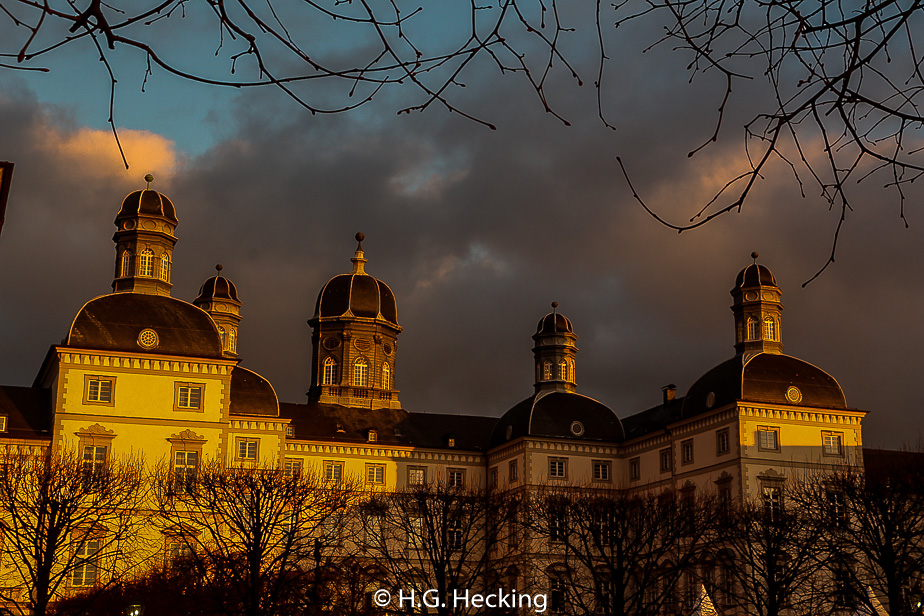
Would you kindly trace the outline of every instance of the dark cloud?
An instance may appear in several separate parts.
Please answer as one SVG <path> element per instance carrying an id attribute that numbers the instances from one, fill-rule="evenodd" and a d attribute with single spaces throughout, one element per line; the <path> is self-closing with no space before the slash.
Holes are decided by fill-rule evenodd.
<path id="1" fill-rule="evenodd" d="M 813 198 L 802 199 L 782 164 L 774 166 L 745 209 L 680 236 L 655 222 L 633 201 L 614 159 L 624 157 L 640 192 L 670 220 L 685 221 L 745 160 L 733 135 L 690 160 L 686 153 L 710 136 L 717 102 L 708 79 L 678 94 L 677 80 L 663 70 L 631 91 L 612 91 L 610 113 L 619 130 L 606 130 L 598 125 L 591 91 L 556 73 L 555 91 L 571 128 L 542 113 L 519 84 L 470 83 L 458 104 L 501 126 L 494 132 L 438 108 L 411 117 L 390 115 L 391 101 L 343 116 L 309 116 L 270 91 L 241 97 L 221 127 L 222 140 L 200 156 L 179 162 L 176 170 L 155 185 L 174 199 L 180 217 L 173 295 L 190 300 L 218 261 L 239 288 L 244 305 L 240 347 L 246 365 L 272 380 L 282 399 L 301 402 L 308 387 L 309 327 L 317 292 L 331 276 L 349 270 L 356 230 L 366 232 L 367 271 L 389 283 L 397 296 L 402 327 L 396 380 L 406 409 L 498 415 L 532 392 L 531 334 L 553 300 L 573 321 L 579 337 L 579 389 L 627 415 L 658 403 L 661 386 L 673 381 L 684 391 L 704 372 L 733 353 L 730 287 L 755 248 L 783 286 L 785 350 L 829 371 L 843 384 L 850 405 L 872 410 L 865 429 L 867 443 L 897 446 L 921 433 L 913 385 L 924 329 L 916 323 L 924 297 L 917 280 L 921 224 L 904 231 L 878 190 L 864 186 L 864 207 L 849 215 L 835 266 L 804 290 L 800 286 L 826 259 L 838 215 Z M 28 95 L 7 86 L 0 95 L 0 121 L 7 157 L 17 161 L 16 182 L 0 247 L 0 339 L 5 340 L 0 366 L 4 382 L 29 383 L 48 345 L 60 340 L 82 302 L 108 289 L 112 268 L 111 222 L 123 194 L 141 180 L 101 173 L 82 178 L 50 145 L 36 146 L 33 135 L 50 133 L 65 140 L 79 129 Z M 624 60 L 617 75 L 645 76 L 645 66 Z"/>

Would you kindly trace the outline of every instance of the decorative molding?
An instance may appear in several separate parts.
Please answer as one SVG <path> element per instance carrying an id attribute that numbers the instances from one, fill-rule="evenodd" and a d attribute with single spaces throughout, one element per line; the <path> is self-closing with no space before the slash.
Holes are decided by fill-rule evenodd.
<path id="1" fill-rule="evenodd" d="M 113 430 L 108 430 L 98 423 L 97 423 L 85 428 L 83 428 L 74 433 L 75 435 L 81 438 L 92 439 L 105 439 L 109 440 L 114 439 L 116 435 Z"/>
<path id="2" fill-rule="evenodd" d="M 195 374 L 213 376 L 227 376 L 231 373 L 229 364 L 184 361 L 158 358 L 113 355 L 106 355 L 99 353 L 66 352 L 59 350 L 58 357 L 61 364 L 77 367 L 84 366 L 102 368 L 127 369 L 135 371 L 146 371 L 167 372 L 184 375 Z"/>
<path id="3" fill-rule="evenodd" d="M 165 440 L 173 444 L 203 444 L 208 441 L 204 436 L 198 435 L 190 429 L 186 429 L 178 434 L 173 434 Z"/>

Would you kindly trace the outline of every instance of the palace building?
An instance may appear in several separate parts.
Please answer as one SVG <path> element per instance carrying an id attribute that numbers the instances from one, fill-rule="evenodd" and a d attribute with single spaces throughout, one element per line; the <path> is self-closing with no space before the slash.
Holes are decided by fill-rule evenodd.
<path id="1" fill-rule="evenodd" d="M 204 459 L 219 458 L 228 465 L 263 464 L 293 472 L 313 467 L 330 480 L 351 476 L 368 485 L 391 489 L 440 479 L 454 485 L 513 487 L 562 483 L 630 489 L 669 488 L 717 493 L 726 499 L 753 496 L 777 500 L 786 481 L 820 469 L 862 464 L 861 424 L 866 412 L 849 408 L 839 382 L 820 368 L 783 353 L 783 293 L 771 271 L 754 257 L 738 274 L 731 289 L 735 354 L 718 366 L 708 367 L 684 396 L 668 385 L 659 406 L 619 413 L 579 392 L 578 327 L 552 304 L 552 312 L 540 317 L 532 340 L 536 378 L 531 392 L 524 382 L 524 399 L 511 408 L 498 408 L 495 417 L 448 415 L 404 410 L 400 398 L 399 334 L 414 323 L 399 324 L 398 300 L 387 284 L 369 274 L 360 233 L 349 273 L 336 274 L 321 288 L 310 321 L 313 346 L 306 403 L 280 402 L 269 379 L 243 366 L 236 350 L 245 298 L 221 270 L 204 282 L 192 303 L 173 297 L 174 248 L 179 215 L 169 197 L 149 188 L 128 194 L 115 217 L 115 258 L 111 293 L 88 300 L 75 316 L 63 341 L 50 347 L 32 386 L 0 386 L 0 444 L 15 450 L 74 450 L 90 465 L 141 452 L 149 463 L 170 463 L 178 473 L 193 472 Z"/>

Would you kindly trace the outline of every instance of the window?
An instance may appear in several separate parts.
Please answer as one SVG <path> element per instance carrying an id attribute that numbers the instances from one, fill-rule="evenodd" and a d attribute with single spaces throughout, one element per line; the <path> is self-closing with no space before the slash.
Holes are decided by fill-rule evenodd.
<path id="1" fill-rule="evenodd" d="M 168 540 L 166 547 L 166 564 L 168 568 L 185 559 L 189 558 L 192 554 L 192 550 L 185 540 L 176 538 Z"/>
<path id="2" fill-rule="evenodd" d="M 549 580 L 549 588 L 550 592 L 549 603 L 550 603 L 549 608 L 552 612 L 560 612 L 564 610 L 565 606 L 565 581 L 560 577 L 551 577 Z"/>
<path id="3" fill-rule="evenodd" d="M 452 551 L 456 551 L 461 549 L 463 545 L 463 524 L 461 520 L 457 519 L 450 519 L 447 524 L 447 548 Z"/>
<path id="4" fill-rule="evenodd" d="M 567 479 L 567 458 L 549 458 L 549 477 L 556 479 Z"/>
<path id="5" fill-rule="evenodd" d="M 764 320 L 764 339 L 774 341 L 777 339 L 776 324 L 773 318 L 768 316 Z"/>
<path id="6" fill-rule="evenodd" d="M 424 485 L 426 482 L 426 467 L 408 467 L 408 485 Z"/>
<path id="7" fill-rule="evenodd" d="M 822 432 L 823 444 L 823 454 L 829 456 L 842 456 L 843 452 L 843 437 L 842 433 L 832 432 Z"/>
<path id="8" fill-rule="evenodd" d="M 367 483 L 376 484 L 385 484 L 385 469 L 384 465 L 378 464 L 366 464 L 366 479 Z"/>
<path id="9" fill-rule="evenodd" d="M 729 432 L 727 427 L 716 432 L 716 445 L 717 455 L 721 455 L 729 453 L 730 449 Z"/>
<path id="10" fill-rule="evenodd" d="M 465 484 L 465 469 L 448 469 L 447 476 L 448 486 L 456 488 L 462 488 Z"/>
<path id="11" fill-rule="evenodd" d="M 200 384 L 184 383 L 175 383 L 175 410 L 201 410 L 202 406 L 202 400 L 203 386 Z"/>
<path id="12" fill-rule="evenodd" d="M 681 463 L 685 465 L 693 463 L 694 459 L 694 454 L 693 439 L 689 439 L 681 442 Z"/>
<path id="13" fill-rule="evenodd" d="M 499 484 L 499 471 L 497 467 L 493 467 L 490 472 L 490 477 L 491 487 L 497 488 Z"/>
<path id="14" fill-rule="evenodd" d="M 330 482 L 338 482 L 341 480 L 343 473 L 343 463 L 334 461 L 324 461 L 324 480 Z"/>
<path id="15" fill-rule="evenodd" d="M 153 277 L 154 253 L 149 249 L 144 249 L 139 255 L 139 275 L 145 277 Z"/>
<path id="16" fill-rule="evenodd" d="M 162 281 L 169 282 L 170 278 L 170 265 L 169 256 L 167 253 L 163 253 L 160 259 L 160 269 L 159 276 Z"/>
<path id="17" fill-rule="evenodd" d="M 249 461 L 256 461 L 258 456 L 258 446 L 259 442 L 257 439 L 241 438 L 238 441 L 238 459 Z"/>
<path id="18" fill-rule="evenodd" d="M 759 340 L 760 338 L 759 334 L 760 334 L 759 324 L 757 320 L 751 317 L 749 317 L 747 321 L 748 340 Z"/>
<path id="19" fill-rule="evenodd" d="M 293 458 L 286 458 L 284 465 L 284 473 L 286 477 L 295 477 L 301 474 L 303 466 L 303 462 L 301 459 Z"/>
<path id="20" fill-rule="evenodd" d="M 287 425 L 285 429 L 285 436 L 291 438 L 295 436 L 295 430 L 293 425 L 289 424 L 290 425 Z"/>
<path id="21" fill-rule="evenodd" d="M 78 546 L 75 555 L 76 559 L 76 563 L 71 575 L 71 581 L 73 586 L 82 587 L 94 586 L 97 581 L 97 568 L 96 559 L 99 552 L 99 540 L 87 540 Z"/>
<path id="22" fill-rule="evenodd" d="M 611 481 L 611 463 L 607 461 L 593 461 L 593 481 Z"/>
<path id="23" fill-rule="evenodd" d="M 568 366 L 566 360 L 561 359 L 559 363 L 559 374 L 560 380 L 564 381 L 568 381 Z"/>
<path id="24" fill-rule="evenodd" d="M 232 327 L 228 332 L 228 350 L 232 353 L 236 353 L 236 330 Z"/>
<path id="25" fill-rule="evenodd" d="M 351 385 L 355 387 L 368 387 L 368 362 L 363 358 L 358 358 L 353 364 L 353 371 Z"/>
<path id="26" fill-rule="evenodd" d="M 121 268 L 121 277 L 128 277 L 132 276 L 133 270 L 133 255 L 132 251 L 128 250 L 122 253 Z"/>
<path id="27" fill-rule="evenodd" d="M 338 382 L 338 364 L 336 360 L 330 357 L 324 360 L 323 371 L 323 376 L 322 385 L 336 385 Z"/>
<path id="28" fill-rule="evenodd" d="M 672 451 L 670 448 L 666 448 L 659 451 L 659 465 L 661 473 L 670 471 L 672 467 Z"/>
<path id="29" fill-rule="evenodd" d="M 88 403 L 112 405 L 113 401 L 114 379 L 95 376 L 85 376 L 85 402 Z"/>
<path id="30" fill-rule="evenodd" d="M 779 428 L 763 426 L 758 426 L 758 449 L 764 451 L 779 451 L 780 447 L 779 438 Z"/>
<path id="31" fill-rule="evenodd" d="M 367 438 L 368 442 L 377 442 L 378 438 L 378 435 L 377 430 L 371 429 L 367 431 Z"/>
<path id="32" fill-rule="evenodd" d="M 199 451 L 174 451 L 174 485 L 176 493 L 182 494 L 192 492 L 195 486 L 199 456 Z"/>
<path id="33" fill-rule="evenodd" d="M 0 432 L 7 432 L 8 428 L 8 416 L 4 415 L 0 415 Z"/>
<path id="34" fill-rule="evenodd" d="M 565 540 L 567 530 L 567 513 L 564 504 L 560 503 L 554 503 L 550 505 L 549 512 L 548 528 L 550 541 L 555 542 L 561 542 Z"/>
<path id="35" fill-rule="evenodd" d="M 761 487 L 761 492 L 764 508 L 764 512 L 770 521 L 779 521 L 782 514 L 783 503 L 782 484 L 775 483 L 763 483 Z"/>
<path id="36" fill-rule="evenodd" d="M 99 478 L 102 474 L 105 468 L 107 455 L 107 446 L 85 445 L 83 448 L 83 457 L 82 464 L 85 482 L 89 482 Z"/>
<path id="37" fill-rule="evenodd" d="M 594 540 L 602 546 L 608 546 L 612 544 L 614 539 L 614 531 L 615 519 L 610 507 L 602 506 L 593 509 L 591 523 L 591 532 Z"/>
<path id="38" fill-rule="evenodd" d="M 630 480 L 635 481 L 640 480 L 640 457 L 630 459 L 629 464 L 629 476 Z"/>
<path id="39" fill-rule="evenodd" d="M 222 349 L 225 350 L 227 349 L 226 332 L 224 328 L 220 327 L 218 328 L 221 344 Z"/>
<path id="40" fill-rule="evenodd" d="M 847 508 L 847 504 L 845 496 L 843 492 L 835 487 L 829 486 L 826 491 L 826 495 L 828 503 L 829 518 L 834 521 L 835 526 L 842 529 L 847 528 L 848 524 Z"/>
<path id="41" fill-rule="evenodd" d="M 574 363 L 570 358 L 567 362 L 567 366 L 568 370 L 567 375 L 567 381 L 573 383 L 575 380 Z"/>
<path id="42" fill-rule="evenodd" d="M 516 460 L 513 460 L 508 463 L 508 482 L 512 483 L 518 481 L 518 466 Z"/>
<path id="43" fill-rule="evenodd" d="M 543 380 L 552 380 L 552 361 L 545 361 L 543 364 Z"/>
<path id="44" fill-rule="evenodd" d="M 382 368 L 382 382 L 381 387 L 385 390 L 389 390 L 392 388 L 391 381 L 391 372 L 390 368 L 386 362 Z"/>
<path id="45" fill-rule="evenodd" d="M 731 484 L 730 479 L 729 481 L 725 481 L 718 485 L 718 494 L 719 510 L 722 515 L 726 516 L 730 513 L 732 497 Z"/>

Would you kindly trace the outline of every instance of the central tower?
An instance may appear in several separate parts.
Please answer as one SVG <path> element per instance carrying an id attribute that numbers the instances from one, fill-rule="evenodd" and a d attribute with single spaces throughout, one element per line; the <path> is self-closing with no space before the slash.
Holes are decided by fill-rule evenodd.
<path id="1" fill-rule="evenodd" d="M 401 408 L 395 381 L 395 367 L 397 336 L 402 330 L 397 321 L 396 299 L 388 285 L 364 272 L 366 261 L 362 247 L 363 233 L 356 233 L 358 245 L 352 260 L 352 272 L 332 277 L 319 292 L 314 316 L 307 322 L 313 328 L 311 388 L 308 393 L 308 400 L 357 408 Z"/>

